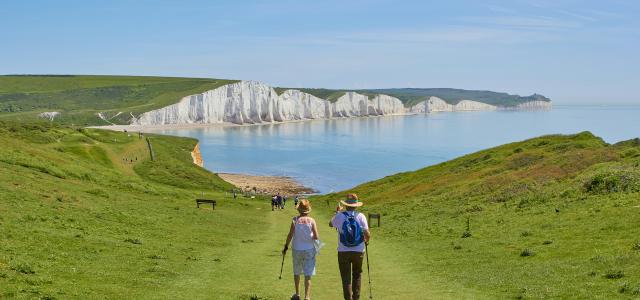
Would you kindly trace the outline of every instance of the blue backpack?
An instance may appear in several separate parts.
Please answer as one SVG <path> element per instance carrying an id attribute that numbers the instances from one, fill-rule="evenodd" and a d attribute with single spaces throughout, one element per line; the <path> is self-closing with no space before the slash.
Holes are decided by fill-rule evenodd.
<path id="1" fill-rule="evenodd" d="M 344 246 L 349 247 L 356 247 L 364 242 L 364 238 L 360 224 L 357 221 L 355 217 L 356 214 L 352 215 L 347 213 L 348 212 L 343 212 L 346 218 L 342 225 L 342 230 L 340 234 L 340 241 Z"/>

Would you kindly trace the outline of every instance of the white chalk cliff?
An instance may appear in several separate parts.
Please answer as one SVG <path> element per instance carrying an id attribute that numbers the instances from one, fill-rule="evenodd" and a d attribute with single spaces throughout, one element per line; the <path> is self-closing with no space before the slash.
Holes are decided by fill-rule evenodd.
<path id="1" fill-rule="evenodd" d="M 184 97 L 178 103 L 144 113 L 131 121 L 133 125 L 201 124 L 229 123 L 242 124 L 253 124 L 312 119 L 323 119 L 349 117 L 393 115 L 447 111 L 494 110 L 499 107 L 475 101 L 464 100 L 455 105 L 448 104 L 444 100 L 434 97 L 408 108 L 397 98 L 386 95 L 377 95 L 371 99 L 367 96 L 353 92 L 348 92 L 333 102 L 312 95 L 298 90 L 286 90 L 280 95 L 271 87 L 255 81 L 239 81 L 199 94 Z"/>

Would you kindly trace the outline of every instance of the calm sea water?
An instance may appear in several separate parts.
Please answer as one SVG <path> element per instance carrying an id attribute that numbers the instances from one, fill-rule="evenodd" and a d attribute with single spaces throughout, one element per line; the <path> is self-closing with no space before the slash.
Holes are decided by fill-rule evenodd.
<path id="1" fill-rule="evenodd" d="M 322 193 L 347 189 L 365 182 L 403 171 L 414 170 L 486 148 L 542 135 L 559 133 L 570 134 L 588 130 L 611 143 L 640 136 L 640 107 L 601 107 L 559 106 L 550 111 L 508 111 L 439 113 L 427 115 L 396 116 L 313 121 L 255 126 L 231 127 L 215 127 L 194 129 L 162 130 L 158 133 L 199 138 L 205 167 L 211 171 L 263 175 L 283 175 L 290 176 Z"/>

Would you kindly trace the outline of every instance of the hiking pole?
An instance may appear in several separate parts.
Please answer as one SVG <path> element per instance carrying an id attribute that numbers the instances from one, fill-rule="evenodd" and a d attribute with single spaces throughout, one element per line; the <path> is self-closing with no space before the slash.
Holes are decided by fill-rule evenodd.
<path id="1" fill-rule="evenodd" d="M 373 299 L 372 294 L 372 290 L 370 273 L 369 258 L 368 245 L 369 244 L 365 243 L 365 250 L 367 263 L 367 267 L 369 286 L 370 294 L 369 299 Z"/>
<path id="2" fill-rule="evenodd" d="M 283 256 L 281 267 L 279 278 L 280 279 L 282 279 L 283 266 L 284 264 L 286 252 L 284 252 L 282 256 Z"/>

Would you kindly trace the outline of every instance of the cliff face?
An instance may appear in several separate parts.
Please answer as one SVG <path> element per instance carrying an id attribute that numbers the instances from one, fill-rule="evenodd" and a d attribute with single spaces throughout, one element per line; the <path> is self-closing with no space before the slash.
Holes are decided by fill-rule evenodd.
<path id="1" fill-rule="evenodd" d="M 331 118 L 391 115 L 414 113 L 425 113 L 447 111 L 495 110 L 499 107 L 475 101 L 464 100 L 455 105 L 451 105 L 436 96 L 407 109 L 399 99 L 386 95 L 377 95 L 370 100 L 368 96 L 353 92 L 347 92 L 333 103 L 329 101 L 298 90 L 286 90 L 280 95 L 271 87 L 255 81 L 241 81 L 236 83 L 230 84 L 199 94 L 184 97 L 178 103 L 144 113 L 131 121 L 133 125 L 197 124 L 210 124 L 227 122 L 238 124 L 253 124 L 312 119 L 327 119 Z M 529 109 L 523 103 L 522 109 Z M 540 105 L 531 103 L 532 107 Z"/>

